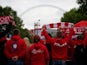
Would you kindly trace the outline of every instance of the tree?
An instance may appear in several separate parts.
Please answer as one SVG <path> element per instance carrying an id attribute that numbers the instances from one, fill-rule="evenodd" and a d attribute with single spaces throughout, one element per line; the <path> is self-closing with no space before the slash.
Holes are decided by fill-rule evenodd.
<path id="1" fill-rule="evenodd" d="M 74 23 L 76 23 L 82 20 L 87 20 L 87 0 L 77 0 L 78 5 L 79 3 L 79 8 L 78 9 L 74 8 L 69 11 L 64 13 L 64 15 L 61 19 L 61 21 L 67 22 L 65 21 L 69 22 Z"/>
<path id="2" fill-rule="evenodd" d="M 0 16 L 12 16 L 14 21 L 15 21 L 16 25 L 17 26 L 13 26 L 12 29 L 12 30 L 16 28 L 20 30 L 22 38 L 23 37 L 25 37 L 26 31 L 27 30 L 23 29 L 24 23 L 23 25 L 23 20 L 17 16 L 17 12 L 12 9 L 13 8 L 7 7 L 9 6 L 2 8 L 4 7 L 0 6 Z M 24 33 L 24 31 L 25 31 L 25 32 Z"/>
<path id="3" fill-rule="evenodd" d="M 62 22 L 67 22 L 76 23 L 82 20 L 87 20 L 87 15 L 84 14 L 84 16 L 82 13 L 78 12 L 78 9 L 74 8 L 72 9 L 68 12 L 65 12 L 63 17 L 61 19 Z"/>
<path id="4" fill-rule="evenodd" d="M 12 16 L 15 22 L 17 27 L 20 28 L 23 26 L 23 20 L 22 20 L 17 16 L 17 12 L 13 10 L 9 7 L 7 7 L 3 8 L 3 12 L 2 10 L 3 15 L 2 16 L 6 15 L 9 16 L 9 15 Z"/>
<path id="5" fill-rule="evenodd" d="M 77 0 L 77 3 L 80 5 L 78 11 L 82 13 L 82 14 L 86 14 L 87 16 L 87 0 Z"/>

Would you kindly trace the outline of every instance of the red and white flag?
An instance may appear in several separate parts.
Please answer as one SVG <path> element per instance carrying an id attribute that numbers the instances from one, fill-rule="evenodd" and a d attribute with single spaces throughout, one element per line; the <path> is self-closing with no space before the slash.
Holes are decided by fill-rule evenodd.
<path id="1" fill-rule="evenodd" d="M 15 22 L 11 16 L 1 16 L 0 19 L 0 24 L 9 24 L 11 21 L 13 26 L 14 25 L 15 27 Z"/>

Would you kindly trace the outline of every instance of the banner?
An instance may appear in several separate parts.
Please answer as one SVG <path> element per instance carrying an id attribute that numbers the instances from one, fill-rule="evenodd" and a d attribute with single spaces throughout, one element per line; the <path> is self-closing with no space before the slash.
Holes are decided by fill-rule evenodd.
<path id="1" fill-rule="evenodd" d="M 11 21 L 13 26 L 14 24 L 15 26 L 15 22 L 11 16 L 1 16 L 0 18 L 0 22 L 1 26 L 3 24 L 9 24 Z"/>
<path id="2" fill-rule="evenodd" d="M 74 24 L 73 23 L 65 22 L 60 22 L 58 23 L 53 23 L 45 25 L 43 26 L 47 29 L 52 28 L 61 28 L 59 27 L 64 28 L 71 28 Z"/>

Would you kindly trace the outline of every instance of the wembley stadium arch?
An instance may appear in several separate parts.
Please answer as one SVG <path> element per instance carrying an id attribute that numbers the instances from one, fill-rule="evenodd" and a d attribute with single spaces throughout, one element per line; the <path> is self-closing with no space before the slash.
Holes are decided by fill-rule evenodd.
<path id="1" fill-rule="evenodd" d="M 43 7 L 51 7 L 59 10 L 64 13 L 65 12 L 67 12 L 65 10 L 57 6 L 53 5 L 43 4 L 45 5 L 38 5 L 30 7 L 20 14 L 18 15 L 21 17 L 28 12 L 36 8 Z"/>
<path id="2" fill-rule="evenodd" d="M 44 4 L 42 5 L 38 5 L 27 8 L 25 11 L 18 15 L 21 17 L 23 17 L 26 13 L 31 11 L 37 8 L 44 7 L 49 7 L 57 9 L 55 10 L 60 10 L 62 13 L 67 12 L 65 10 L 57 6 L 53 5 Z M 37 33 L 39 31 L 37 30 L 33 31 L 35 32 L 36 31 L 36 34 L 40 35 L 40 33 Z M 41 31 L 40 29 L 39 32 Z M 35 28 L 34 27 L 34 29 L 35 29 Z"/>

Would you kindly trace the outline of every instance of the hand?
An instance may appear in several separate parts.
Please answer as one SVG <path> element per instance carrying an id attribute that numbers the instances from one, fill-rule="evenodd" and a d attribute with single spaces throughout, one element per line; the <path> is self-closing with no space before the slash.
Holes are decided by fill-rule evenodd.
<path id="1" fill-rule="evenodd" d="M 63 27 L 59 26 L 59 30 L 60 29 Z"/>
<path id="2" fill-rule="evenodd" d="M 12 59 L 15 63 L 18 59 L 18 56 L 14 56 L 13 58 L 12 56 Z"/>
<path id="3" fill-rule="evenodd" d="M 46 28 L 45 24 L 43 27 L 42 25 L 42 29 L 46 29 Z"/>
<path id="4" fill-rule="evenodd" d="M 46 29 L 44 28 L 42 28 L 41 34 L 43 37 L 44 33 L 45 31 L 46 33 Z"/>
<path id="5" fill-rule="evenodd" d="M 44 25 L 41 27 L 44 28 L 46 26 Z"/>
<path id="6" fill-rule="evenodd" d="M 71 27 L 72 29 L 74 26 L 74 24 L 72 24 Z"/>
<path id="7" fill-rule="evenodd" d="M 84 31 L 85 29 L 85 33 L 87 33 L 87 27 L 85 27 Z"/>

